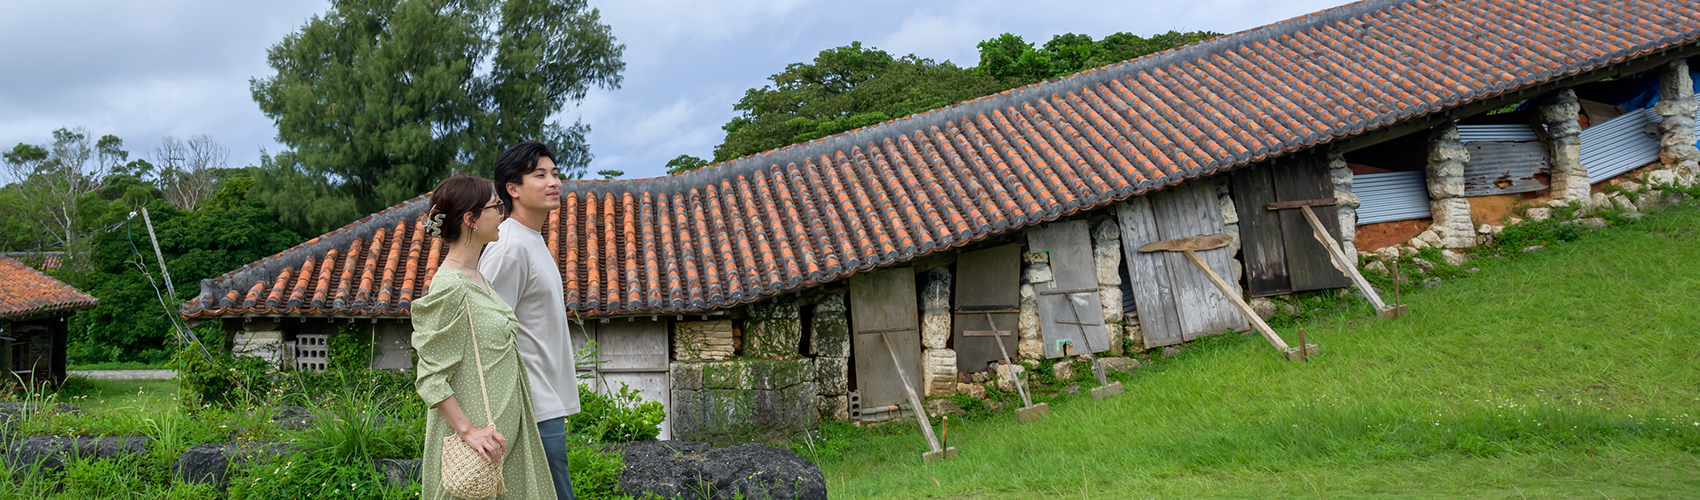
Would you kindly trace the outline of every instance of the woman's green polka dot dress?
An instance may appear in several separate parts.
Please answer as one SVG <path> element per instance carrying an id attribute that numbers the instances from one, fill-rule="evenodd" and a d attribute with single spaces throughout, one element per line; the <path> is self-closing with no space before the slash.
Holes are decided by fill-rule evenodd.
<path id="1" fill-rule="evenodd" d="M 477 331 L 476 341 L 485 369 L 490 406 L 498 431 L 507 439 L 508 451 L 503 464 L 506 492 L 497 499 L 555 499 L 552 480 L 535 421 L 528 380 L 516 348 L 516 320 L 511 308 L 499 297 L 479 286 L 459 270 L 439 268 L 434 276 L 429 294 L 412 303 L 413 345 L 418 354 L 416 389 L 428 407 L 453 396 L 476 427 L 485 427 L 487 422 L 473 355 L 474 337 L 467 318 L 469 311 Z M 436 409 L 428 409 L 422 468 L 422 499 L 447 500 L 453 497 L 442 489 L 440 476 L 443 438 L 456 434 Z"/>

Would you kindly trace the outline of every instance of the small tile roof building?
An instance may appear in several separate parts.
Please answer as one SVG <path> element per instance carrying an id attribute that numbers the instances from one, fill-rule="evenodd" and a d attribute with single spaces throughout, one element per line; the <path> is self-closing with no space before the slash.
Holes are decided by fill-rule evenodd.
<path id="1" fill-rule="evenodd" d="M 97 299 L 7 256 L 0 256 L 0 343 L 7 344 L 0 352 L 0 364 L 13 374 L 30 381 L 62 381 L 65 375 L 67 338 L 66 318 L 77 311 L 98 305 Z"/>
<path id="2" fill-rule="evenodd" d="M 949 271 L 936 278 L 925 269 L 951 266 L 960 253 L 1029 241 L 1035 231 L 1076 221 L 1093 225 L 1087 263 L 1097 256 L 1106 324 L 1145 325 L 1145 348 L 1209 333 L 1194 328 L 1157 342 L 1150 338 L 1158 302 L 1108 290 L 1138 280 L 1132 248 L 1114 247 L 1116 220 L 1129 204 L 1150 198 L 1160 216 L 1164 197 L 1194 189 L 1202 199 L 1175 202 L 1205 216 L 1199 229 L 1235 235 L 1235 243 L 1226 259 L 1254 295 L 1345 285 L 1343 280 L 1300 286 L 1300 264 L 1258 245 L 1282 239 L 1263 202 L 1278 201 L 1287 182 L 1339 199 L 1338 217 L 1323 217 L 1350 253 L 1356 205 L 1343 153 L 1449 128 L 1454 121 L 1523 101 L 1565 94 L 1570 86 L 1677 65 L 1700 52 L 1700 4 L 1660 1 L 1367 0 L 678 175 L 636 180 L 570 182 L 562 188 L 562 210 L 552 213 L 544 235 L 561 269 L 567 311 L 580 317 L 655 322 L 660 332 L 721 330 L 684 319 L 747 318 L 739 321 L 786 321 L 806 331 L 789 354 L 817 363 L 820 413 L 843 410 L 844 356 L 818 344 L 822 317 L 847 318 L 843 299 L 815 301 L 842 292 L 848 278 L 914 266 L 925 311 L 942 310 L 946 338 L 951 331 Z M 411 301 L 427 293 L 444 248 L 419 228 L 426 201 L 423 195 L 211 280 L 180 311 L 189 320 L 297 320 L 406 320 Z M 1038 355 L 1039 333 L 1029 339 L 1027 286 L 1052 280 L 1051 264 L 1032 247 L 1010 269 L 1022 269 L 1022 354 Z M 677 367 L 690 359 L 674 350 L 672 397 L 708 392 L 706 375 L 681 382 Z M 923 368 L 954 358 L 955 341 L 924 338 Z M 738 335 L 769 331 L 753 322 L 724 329 Z M 1213 291 L 1173 295 L 1179 306 L 1208 297 Z M 1450 206 L 1435 198 L 1437 221 Z M 713 404 L 676 402 L 685 411 Z M 1447 238 L 1474 241 L 1473 231 Z"/>

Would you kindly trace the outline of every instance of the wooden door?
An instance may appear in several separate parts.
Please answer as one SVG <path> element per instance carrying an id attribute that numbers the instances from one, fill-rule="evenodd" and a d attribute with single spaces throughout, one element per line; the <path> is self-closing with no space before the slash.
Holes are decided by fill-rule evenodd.
<path id="1" fill-rule="evenodd" d="M 1013 355 L 1018 352 L 1019 292 L 1021 244 L 1011 244 L 960 254 L 956 259 L 955 316 L 953 320 L 953 342 L 956 353 L 959 373 L 971 373 L 985 370 L 988 363 L 1002 359 L 1005 351 Z M 997 341 L 1003 341 L 1003 350 L 998 349 Z"/>
<path id="2" fill-rule="evenodd" d="M 909 378 L 911 388 L 920 395 L 921 351 L 916 294 L 913 268 L 904 267 L 861 273 L 852 276 L 849 283 L 853 358 L 857 387 L 863 407 L 888 406 L 906 402 L 907 397 L 896 363 L 902 363 L 903 371 Z M 884 339 L 888 334 L 899 357 L 894 361 Z"/>
<path id="3" fill-rule="evenodd" d="M 599 323 L 592 331 L 598 346 L 598 354 L 595 381 L 590 385 L 600 393 L 610 394 L 624 385 L 636 390 L 643 400 L 660 402 L 669 408 L 671 389 L 669 374 L 668 323 L 663 320 L 615 318 L 606 323 Z M 670 439 L 670 426 L 668 421 L 662 421 L 660 439 Z"/>
<path id="4" fill-rule="evenodd" d="M 1033 285 L 1038 297 L 1040 327 L 1047 359 L 1065 355 L 1060 345 L 1065 341 L 1072 345 L 1076 354 L 1109 350 L 1109 340 L 1103 325 L 1104 321 L 1096 275 L 1096 263 L 1093 257 L 1088 227 L 1085 219 L 1049 224 L 1027 230 L 1030 251 L 1044 251 L 1048 253 L 1053 278 L 1052 282 Z"/>
<path id="5" fill-rule="evenodd" d="M 1299 211 L 1291 209 L 1271 211 L 1266 208 L 1269 203 L 1326 199 L 1334 199 L 1334 190 L 1323 156 L 1319 154 L 1303 154 L 1237 171 L 1232 175 L 1232 192 L 1240 219 L 1240 230 L 1245 266 L 1246 289 L 1254 296 L 1260 296 L 1350 286 L 1350 278 L 1333 266 L 1327 252 L 1314 237 L 1310 225 Z M 1318 215 L 1325 228 L 1336 241 L 1341 241 L 1337 217 L 1332 216 L 1333 207 L 1325 207 Z"/>
<path id="6" fill-rule="evenodd" d="M 1148 348 L 1179 343 L 1205 335 L 1247 328 L 1245 320 L 1226 297 L 1209 282 L 1209 278 L 1179 252 L 1138 252 L 1139 248 L 1149 243 L 1191 236 L 1221 234 L 1225 229 L 1213 185 L 1206 183 L 1192 183 L 1128 200 L 1118 206 L 1117 214 L 1122 232 L 1122 242 L 1145 344 Z M 1232 275 L 1232 255 L 1228 247 L 1196 252 L 1226 282 Z"/>

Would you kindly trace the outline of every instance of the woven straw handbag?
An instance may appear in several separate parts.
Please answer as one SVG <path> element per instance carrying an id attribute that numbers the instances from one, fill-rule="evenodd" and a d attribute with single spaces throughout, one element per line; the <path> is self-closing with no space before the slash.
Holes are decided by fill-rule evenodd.
<path id="1" fill-rule="evenodd" d="M 444 437 L 441 465 L 441 477 L 444 489 L 456 498 L 471 500 L 477 500 L 494 497 L 505 492 L 501 456 L 494 461 L 487 461 L 455 434 Z M 480 382 L 481 393 L 488 427 L 496 427 L 490 408 L 476 332 L 468 304 L 463 301 L 474 340 L 473 348 Z"/>

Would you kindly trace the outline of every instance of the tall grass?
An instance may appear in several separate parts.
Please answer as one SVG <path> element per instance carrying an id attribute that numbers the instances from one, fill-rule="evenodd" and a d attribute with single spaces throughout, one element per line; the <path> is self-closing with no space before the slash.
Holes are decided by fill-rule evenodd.
<path id="1" fill-rule="evenodd" d="M 1307 321 L 1276 326 L 1291 342 L 1300 326 L 1323 353 L 1306 364 L 1286 362 L 1259 338 L 1231 334 L 1208 337 L 1175 358 L 1161 359 L 1124 380 L 1126 395 L 1098 403 L 1079 397 L 1053 406 L 1053 417 L 1023 426 L 1010 417 L 952 424 L 950 441 L 962 455 L 944 463 L 921 465 L 919 455 L 926 447 L 909 424 L 871 433 L 823 429 L 826 442 L 813 441 L 834 498 L 1275 497 L 1401 497 L 1694 498 L 1700 492 L 1700 297 L 1700 209 L 1685 207 L 1510 258 L 1482 257 L 1466 265 L 1481 271 L 1405 294 L 1412 314 L 1395 322 L 1376 321 L 1358 299 L 1331 298 Z"/>

